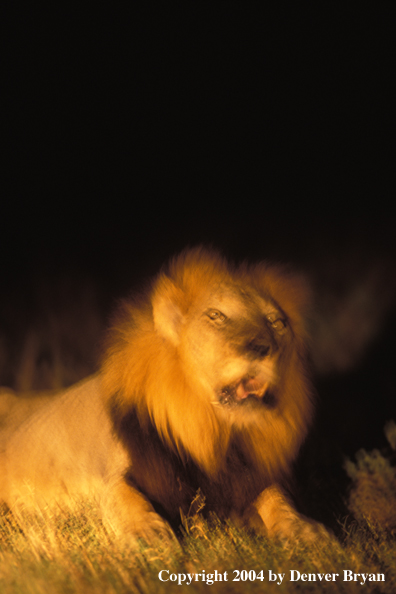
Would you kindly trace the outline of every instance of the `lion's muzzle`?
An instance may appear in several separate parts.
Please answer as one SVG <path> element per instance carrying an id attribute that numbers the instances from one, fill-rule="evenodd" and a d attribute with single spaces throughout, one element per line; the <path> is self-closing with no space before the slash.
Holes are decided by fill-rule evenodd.
<path id="1" fill-rule="evenodd" d="M 260 401 L 264 398 L 269 386 L 269 381 L 260 381 L 257 377 L 245 376 L 240 380 L 232 384 L 223 387 L 218 393 L 218 399 L 221 405 L 229 405 L 227 406 L 242 404 L 247 398 L 251 397 Z"/>
<path id="2" fill-rule="evenodd" d="M 268 388 L 269 382 L 259 382 L 257 378 L 246 378 L 237 384 L 236 389 L 236 397 L 238 401 L 243 400 L 251 395 L 257 398 L 261 399 L 264 395 Z"/>

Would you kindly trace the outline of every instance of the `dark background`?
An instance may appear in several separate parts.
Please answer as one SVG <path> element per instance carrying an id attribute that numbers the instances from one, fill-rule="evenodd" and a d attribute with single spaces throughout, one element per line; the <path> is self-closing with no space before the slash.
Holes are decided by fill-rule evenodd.
<path id="1" fill-rule="evenodd" d="M 363 338 L 360 352 L 340 374 L 331 369 L 316 378 L 321 400 L 317 434 L 330 440 L 329 452 L 340 451 L 334 467 L 340 468 L 342 454 L 353 454 L 357 448 L 386 445 L 382 426 L 395 412 L 394 346 L 395 320 L 393 312 L 395 244 L 394 193 L 393 66 L 390 59 L 394 50 L 390 8 L 387 4 L 351 5 L 317 1 L 310 9 L 278 3 L 276 10 L 263 8 L 263 3 L 224 2 L 173 2 L 169 3 L 135 2 L 132 8 L 97 6 L 91 12 L 65 7 L 17 8 L 6 22 L 2 107 L 5 124 L 2 182 L 1 251 L 2 305 L 17 301 L 27 308 L 34 283 L 64 275 L 93 278 L 108 302 L 152 275 L 169 256 L 188 245 L 211 243 L 233 258 L 270 259 L 289 262 L 310 274 L 324 316 L 329 295 L 341 307 L 351 288 L 361 285 L 370 305 L 350 323 L 349 336 L 374 319 L 375 330 Z"/>

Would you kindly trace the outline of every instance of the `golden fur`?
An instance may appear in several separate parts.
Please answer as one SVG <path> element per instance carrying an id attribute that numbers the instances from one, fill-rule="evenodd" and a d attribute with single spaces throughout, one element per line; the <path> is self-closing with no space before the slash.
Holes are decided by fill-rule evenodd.
<path id="1" fill-rule="evenodd" d="M 145 296 L 124 303 L 109 337 L 109 344 L 100 373 L 54 397 L 17 396 L 7 392 L 0 401 L 0 452 L 0 498 L 15 511 L 30 504 L 44 507 L 53 503 L 69 503 L 78 494 L 96 498 L 101 506 L 104 522 L 122 534 L 170 533 L 167 521 L 177 526 L 181 509 L 186 515 L 199 488 L 205 497 L 205 511 L 214 511 L 221 517 L 234 517 L 272 535 L 289 537 L 301 532 L 309 539 L 323 528 L 303 518 L 291 507 L 281 488 L 289 479 L 291 465 L 308 430 L 312 413 L 312 393 L 306 370 L 306 339 L 303 318 L 307 291 L 299 278 L 266 263 L 233 267 L 214 252 L 199 248 L 181 253 L 156 279 Z"/>

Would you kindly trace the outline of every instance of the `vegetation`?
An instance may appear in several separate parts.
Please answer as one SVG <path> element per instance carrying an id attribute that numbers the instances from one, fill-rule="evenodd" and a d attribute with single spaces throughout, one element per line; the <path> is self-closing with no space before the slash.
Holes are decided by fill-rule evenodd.
<path id="1" fill-rule="evenodd" d="M 122 593 L 171 592 L 180 590 L 180 584 L 190 579 L 186 574 L 198 574 L 187 588 L 194 592 L 204 591 L 209 583 L 217 579 L 212 585 L 217 592 L 272 592 L 280 578 L 274 574 L 284 574 L 281 586 L 283 592 L 307 591 L 320 592 L 324 587 L 318 575 L 338 573 L 334 580 L 326 582 L 326 592 L 362 592 L 360 582 L 365 579 L 359 575 L 356 581 L 344 581 L 344 569 L 357 574 L 366 573 L 365 591 L 394 593 L 396 586 L 396 542 L 387 529 L 380 529 L 367 520 L 356 521 L 344 529 L 342 544 L 313 549 L 291 549 L 238 529 L 230 523 L 223 525 L 214 517 L 207 523 L 199 516 L 190 519 L 180 546 L 175 543 L 117 542 L 107 534 L 93 508 L 87 503 L 82 503 L 78 512 L 72 515 L 61 511 L 45 522 L 40 515 L 25 517 L 22 524 L 17 524 L 11 514 L 4 513 L 0 520 L 0 592 L 4 594 L 25 593 L 34 594 L 63 593 Z M 368 581 L 380 578 L 383 573 L 386 581 Z M 274 581 L 269 581 L 270 570 Z"/>

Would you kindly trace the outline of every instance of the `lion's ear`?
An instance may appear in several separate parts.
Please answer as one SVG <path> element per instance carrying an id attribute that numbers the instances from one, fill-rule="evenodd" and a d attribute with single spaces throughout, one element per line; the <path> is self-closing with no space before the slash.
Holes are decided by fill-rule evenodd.
<path id="1" fill-rule="evenodd" d="M 152 301 L 154 325 L 157 332 L 164 338 L 170 341 L 176 347 L 179 343 L 180 328 L 183 321 L 183 315 L 181 306 L 183 294 L 181 290 L 166 276 L 162 276 L 159 280 L 155 289 Z"/>

